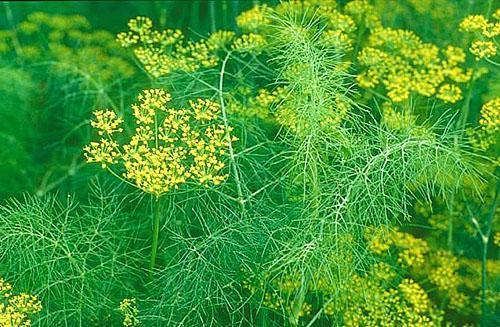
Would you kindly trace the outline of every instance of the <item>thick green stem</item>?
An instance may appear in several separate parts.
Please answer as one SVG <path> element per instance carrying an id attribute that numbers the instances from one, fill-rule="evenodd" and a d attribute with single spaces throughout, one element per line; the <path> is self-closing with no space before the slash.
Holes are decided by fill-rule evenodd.
<path id="1" fill-rule="evenodd" d="M 149 275 L 151 279 L 155 265 L 158 246 L 159 230 L 160 221 L 159 200 L 158 197 L 152 197 L 152 207 L 153 229 L 153 238 L 152 243 Z"/>

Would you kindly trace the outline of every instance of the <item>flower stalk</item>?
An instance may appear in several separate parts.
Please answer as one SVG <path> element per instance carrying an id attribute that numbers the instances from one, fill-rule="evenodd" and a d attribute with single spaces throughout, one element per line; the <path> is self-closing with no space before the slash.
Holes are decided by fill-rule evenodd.
<path id="1" fill-rule="evenodd" d="M 149 271 L 149 276 L 151 280 L 154 270 L 155 266 L 158 247 L 160 218 L 160 208 L 159 197 L 152 196 L 152 207 L 153 229 L 153 237 L 152 242 L 150 262 Z"/>

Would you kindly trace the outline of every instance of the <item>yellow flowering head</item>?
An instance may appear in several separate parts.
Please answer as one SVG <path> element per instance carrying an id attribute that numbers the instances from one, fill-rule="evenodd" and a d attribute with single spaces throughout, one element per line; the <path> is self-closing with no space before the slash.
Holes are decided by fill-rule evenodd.
<path id="1" fill-rule="evenodd" d="M 328 47 L 332 47 L 337 49 L 343 52 L 347 52 L 353 49 L 353 42 L 349 35 L 341 31 L 337 30 L 326 30 L 321 36 L 322 40 L 320 41 Z"/>
<path id="2" fill-rule="evenodd" d="M 495 56 L 497 52 L 497 47 L 495 43 L 491 41 L 487 41 L 477 40 L 472 43 L 470 49 L 469 47 L 470 52 L 474 55 L 476 60 L 479 60 L 485 58 L 489 58 Z"/>
<path id="3" fill-rule="evenodd" d="M 219 34 L 208 40 L 201 40 L 197 42 L 185 41 L 182 33 L 179 29 L 154 30 L 152 20 L 146 17 L 137 17 L 129 21 L 129 31 L 118 33 L 116 39 L 121 46 L 127 48 L 131 48 L 135 56 L 150 75 L 156 78 L 165 76 L 176 70 L 192 72 L 202 68 L 214 67 L 218 62 L 218 58 L 215 53 L 219 48 L 222 36 L 226 37 L 230 36 L 226 34 L 223 35 Z"/>
<path id="4" fill-rule="evenodd" d="M 207 41 L 207 45 L 209 49 L 214 49 L 212 50 L 221 49 L 226 49 L 228 45 L 232 42 L 235 37 L 235 33 L 231 31 L 220 30 L 213 33 L 208 37 Z"/>
<path id="5" fill-rule="evenodd" d="M 487 28 L 488 26 L 488 20 L 482 15 L 469 15 L 460 23 L 459 27 L 461 31 L 472 32 L 481 32 Z"/>
<path id="6" fill-rule="evenodd" d="M 356 23 L 360 25 L 362 24 L 368 28 L 372 29 L 376 28 L 381 27 L 381 23 L 380 18 L 376 15 L 374 7 L 366 0 L 354 0 L 347 3 L 344 9 L 346 13 L 353 17 Z"/>
<path id="7" fill-rule="evenodd" d="M 497 97 L 490 100 L 483 105 L 480 112 L 479 127 L 475 130 L 469 130 L 468 132 L 470 140 L 474 147 L 484 150 L 487 150 L 497 144 L 500 138 L 499 134 L 500 130 L 500 98 Z"/>
<path id="8" fill-rule="evenodd" d="M 119 126 L 124 122 L 122 118 L 118 117 L 114 111 L 107 111 L 99 110 L 94 112 L 95 120 L 91 120 L 91 126 L 98 130 L 99 135 L 119 133 L 124 130 Z"/>
<path id="9" fill-rule="evenodd" d="M 482 106 L 481 111 L 481 117 L 479 121 L 479 124 L 482 130 L 487 131 L 492 134 L 500 131 L 500 96 L 488 101 Z"/>
<path id="10" fill-rule="evenodd" d="M 257 5 L 251 9 L 242 13 L 236 17 L 236 23 L 239 28 L 246 32 L 255 32 L 261 29 L 266 27 L 271 21 L 269 17 L 269 14 L 271 10 L 267 5 Z"/>
<path id="11" fill-rule="evenodd" d="M 380 255 L 388 252 L 389 249 L 392 244 L 392 240 L 389 236 L 389 231 L 385 228 L 368 228 L 364 236 L 368 243 L 367 246 L 370 251 L 375 254 Z"/>
<path id="12" fill-rule="evenodd" d="M 117 163 L 116 159 L 119 157 L 118 143 L 114 140 L 105 138 L 101 138 L 98 142 L 91 142 L 88 146 L 84 147 L 84 153 L 87 163 L 101 163 L 102 168 L 106 168 L 111 165 Z"/>
<path id="13" fill-rule="evenodd" d="M 465 63 L 465 54 L 461 49 L 452 46 L 442 49 L 431 43 L 425 43 L 411 31 L 379 27 L 373 30 L 368 39 L 368 44 L 358 53 L 358 60 L 363 69 L 357 77 L 358 84 L 364 88 L 377 88 L 380 84 L 384 86 L 388 97 L 394 102 L 402 102 L 408 100 L 413 93 L 427 97 L 435 96 L 445 101 L 453 103 L 461 99 L 461 91 L 458 86 L 447 81 L 447 79 L 457 83 L 464 83 L 470 80 L 471 72 L 465 70 L 458 65 Z M 440 84 L 443 89 L 439 92 Z"/>
<path id="14" fill-rule="evenodd" d="M 92 142 L 84 148 L 87 162 L 99 162 L 104 169 L 118 164 L 124 170 L 123 177 L 140 189 L 157 197 L 190 181 L 206 186 L 210 184 L 218 185 L 228 176 L 221 172 L 225 166 L 222 160 L 229 142 L 233 140 L 230 135 L 232 128 L 219 123 L 220 109 L 219 104 L 207 99 L 199 99 L 189 102 L 189 108 L 174 109 L 168 106 L 172 96 L 163 89 L 147 89 L 138 96 L 138 102 L 131 106 L 136 125 L 135 132 L 126 144 L 120 144 L 115 137 L 124 131 L 119 125 L 124 121 L 111 111 L 95 111 L 96 119 L 90 123 L 102 137 L 98 142 Z"/>
<path id="15" fill-rule="evenodd" d="M 462 93 L 461 89 L 457 86 L 452 84 L 445 84 L 440 87 L 440 88 L 436 97 L 444 101 L 445 102 L 451 103 L 455 103 L 461 99 L 462 97 Z"/>
<path id="16" fill-rule="evenodd" d="M 492 15 L 493 18 L 497 20 L 500 20 L 500 8 L 496 9 L 494 13 Z"/>
<path id="17" fill-rule="evenodd" d="M 419 313 L 427 311 L 429 309 L 430 303 L 429 297 L 422 287 L 410 279 L 404 279 L 399 285 L 398 287 L 402 294 L 404 299 L 409 303 L 411 308 L 416 312 Z"/>
<path id="18" fill-rule="evenodd" d="M 145 34 L 150 32 L 152 28 L 153 24 L 151 19 L 147 17 L 139 16 L 137 17 L 129 20 L 128 25 L 129 29 L 133 32 L 140 34 Z"/>
<path id="19" fill-rule="evenodd" d="M 262 52 L 267 44 L 267 42 L 263 36 L 258 34 L 252 33 L 244 34 L 239 37 L 235 39 L 231 47 L 233 51 L 247 53 L 245 52 L 258 54 Z"/>
<path id="20" fill-rule="evenodd" d="M 425 240 L 417 238 L 410 234 L 402 232 L 397 231 L 392 234 L 392 240 L 394 244 L 399 250 L 397 262 L 404 267 L 415 268 L 419 267 L 423 265 L 425 261 L 425 256 L 429 251 L 429 246 Z"/>
<path id="21" fill-rule="evenodd" d="M 322 16 L 326 19 L 327 25 L 331 31 L 339 31 L 347 34 L 352 33 L 356 31 L 357 27 L 352 17 L 348 15 L 342 13 L 337 10 L 330 10 L 323 13 L 322 12 Z"/>
<path id="22" fill-rule="evenodd" d="M 135 327 L 140 325 L 140 322 L 138 318 L 139 311 L 137 306 L 137 302 L 135 298 L 125 298 L 120 302 L 119 309 L 123 316 L 123 320 L 122 325 L 126 327 Z"/>
<path id="23" fill-rule="evenodd" d="M 390 129 L 398 131 L 402 131 L 407 130 L 415 126 L 416 122 L 416 116 L 413 115 L 405 111 L 400 112 L 389 103 L 385 102 L 382 106 L 383 110 L 382 123 Z"/>
<path id="24" fill-rule="evenodd" d="M 448 291 L 456 289 L 458 285 L 459 281 L 459 277 L 456 271 L 459 269 L 459 264 L 458 260 L 454 256 L 449 253 L 443 251 L 439 251 L 431 258 L 436 262 L 436 267 L 432 269 L 429 275 L 430 280 L 439 290 L 444 291 Z"/>
<path id="25" fill-rule="evenodd" d="M 27 293 L 19 293 L 17 294 L 12 291 L 12 286 L 1 277 L 0 278 L 0 326 L 10 327 L 25 326 L 31 326 L 31 321 L 30 316 L 39 312 L 42 310 L 42 306 L 38 297 Z"/>

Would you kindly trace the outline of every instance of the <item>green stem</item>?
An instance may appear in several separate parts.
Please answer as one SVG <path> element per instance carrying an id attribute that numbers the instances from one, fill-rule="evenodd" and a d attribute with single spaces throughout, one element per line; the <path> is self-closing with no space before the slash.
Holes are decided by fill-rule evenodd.
<path id="1" fill-rule="evenodd" d="M 465 98 L 461 109 L 460 114 L 456 122 L 456 130 L 462 130 L 464 129 L 468 119 L 470 108 L 470 102 L 472 97 L 472 93 L 474 85 L 474 78 L 473 76 L 468 86 L 467 93 Z M 454 216 L 453 216 L 455 208 L 454 203 L 454 195 L 449 203 L 451 203 L 450 214 L 448 218 L 448 222 L 447 241 L 448 250 L 453 254 L 453 233 L 454 229 L 453 222 Z M 455 147 L 457 147 L 461 139 L 458 135 L 454 135 L 454 141 Z M 472 69 L 472 76 L 474 73 L 476 65 Z"/>
<path id="2" fill-rule="evenodd" d="M 470 104 L 472 96 L 472 94 L 475 82 L 474 75 L 476 71 L 477 66 L 477 62 L 474 62 L 474 63 L 471 69 L 471 79 L 469 84 L 468 85 L 467 91 L 460 113 L 459 119 L 457 120 L 456 127 L 459 130 L 463 129 L 467 123 L 468 118 L 470 109 Z M 459 141 L 456 138 L 455 141 Z"/>
<path id="3" fill-rule="evenodd" d="M 448 218 L 448 228 L 447 243 L 448 249 L 452 254 L 453 252 L 453 212 L 451 212 Z"/>
<path id="4" fill-rule="evenodd" d="M 500 191 L 500 183 L 497 178 L 495 194 L 493 199 L 493 203 L 490 209 L 487 219 L 485 229 L 484 231 L 476 219 L 474 214 L 466 203 L 466 207 L 468 210 L 471 217 L 471 220 L 478 233 L 479 234 L 482 246 L 481 269 L 481 326 L 488 326 L 488 310 L 486 292 L 487 294 L 487 264 L 488 246 L 495 215 L 498 204 L 498 195 Z"/>
<path id="5" fill-rule="evenodd" d="M 481 296 L 481 326 L 488 326 L 487 319 L 487 309 L 488 311 L 486 294 L 487 290 L 487 265 L 488 245 L 490 237 L 497 206 L 498 204 L 498 194 L 500 190 L 500 183 L 497 179 L 496 186 L 495 195 L 493 200 L 493 204 L 490 210 L 487 221 L 486 227 L 486 231 L 482 235 L 481 233 L 482 238 L 483 250 L 482 248 L 481 277 L 482 281 L 481 282 L 482 287 Z"/>
<path id="6" fill-rule="evenodd" d="M 487 285 L 487 254 L 488 240 L 485 241 L 483 237 L 482 243 L 483 247 L 482 251 L 481 270 L 481 326 L 486 326 L 487 314 L 487 301 L 486 297 Z"/>
<path id="7" fill-rule="evenodd" d="M 153 238 L 152 243 L 151 254 L 149 274 L 151 280 L 153 272 L 155 265 L 158 246 L 159 230 L 160 221 L 159 202 L 158 197 L 154 196 L 152 199 L 153 227 Z"/>
<path id="8" fill-rule="evenodd" d="M 245 205 L 245 200 L 243 194 L 242 184 L 240 178 L 240 173 L 236 161 L 231 136 L 229 132 L 229 124 L 226 111 L 223 90 L 224 81 L 224 77 L 226 65 L 231 55 L 231 52 L 228 52 L 222 63 L 221 69 L 219 77 L 219 86 L 218 91 L 221 110 L 223 120 L 226 131 L 226 135 L 225 136 L 228 142 L 229 158 L 230 156 L 231 165 L 236 184 L 237 191 L 238 197 L 238 202 L 242 211 L 242 216 L 244 216 L 246 210 Z"/>

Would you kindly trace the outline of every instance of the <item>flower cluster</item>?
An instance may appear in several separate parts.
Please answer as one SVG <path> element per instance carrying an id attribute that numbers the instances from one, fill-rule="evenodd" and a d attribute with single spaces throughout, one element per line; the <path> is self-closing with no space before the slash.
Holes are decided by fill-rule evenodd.
<path id="1" fill-rule="evenodd" d="M 120 302 L 119 309 L 123 316 L 123 326 L 128 327 L 135 327 L 140 325 L 140 320 L 139 322 L 138 316 L 139 310 L 138 312 L 137 302 L 135 298 L 125 298 Z"/>
<path id="2" fill-rule="evenodd" d="M 207 39 L 207 46 L 211 49 L 226 49 L 228 45 L 229 44 L 233 41 L 235 37 L 235 33 L 232 31 L 219 30 L 211 34 L 210 35 Z"/>
<path id="3" fill-rule="evenodd" d="M 383 111 L 382 116 L 382 123 L 390 129 L 398 131 L 403 131 L 415 126 L 416 121 L 417 117 L 406 111 L 400 111 L 396 108 L 389 102 L 385 102 L 382 106 Z"/>
<path id="4" fill-rule="evenodd" d="M 367 241 L 367 248 L 373 253 L 379 255 L 389 254 L 389 250 L 393 246 L 398 249 L 398 253 L 397 262 L 402 266 L 408 268 L 413 268 L 422 266 L 424 264 L 426 254 L 430 251 L 429 246 L 425 240 L 415 237 L 411 234 L 399 231 L 389 231 L 382 227 L 380 228 L 369 228 L 365 234 L 365 238 Z"/>
<path id="5" fill-rule="evenodd" d="M 446 252 L 442 251 L 438 251 L 432 258 L 435 262 L 435 268 L 432 269 L 429 278 L 431 282 L 436 286 L 438 290 L 445 291 L 455 290 L 458 285 L 459 281 L 459 277 L 457 271 L 459 268 L 459 264 L 458 259 L 454 257 L 450 254 Z"/>
<path id="6" fill-rule="evenodd" d="M 384 228 L 368 228 L 364 236 L 367 242 L 367 248 L 373 253 L 379 255 L 383 254 L 389 250 L 392 243 L 389 237 L 389 231 Z"/>
<path id="7" fill-rule="evenodd" d="M 193 72 L 203 67 L 205 68 L 214 67 L 218 62 L 218 57 L 215 55 L 221 42 L 213 42 L 209 43 L 205 40 L 201 40 L 197 42 L 188 41 L 184 42 L 184 36 L 180 30 L 168 29 L 161 31 L 153 30 L 153 24 L 150 18 L 140 16 L 130 20 L 128 24 L 129 28 L 129 32 L 122 32 L 117 35 L 117 40 L 122 47 L 133 49 L 134 54 L 144 67 L 147 72 L 156 78 L 168 75 L 170 72 L 178 70 L 188 72 Z"/>
<path id="8" fill-rule="evenodd" d="M 433 305 L 424 289 L 412 279 L 404 279 L 395 287 L 390 287 L 384 286 L 384 281 L 376 278 L 371 273 L 364 276 L 355 276 L 350 283 L 351 294 L 349 305 L 343 314 L 345 326 L 434 326 L 439 325 L 443 318 L 441 312 Z"/>
<path id="9" fill-rule="evenodd" d="M 241 52 L 245 52 L 258 54 L 262 52 L 265 47 L 267 42 L 263 36 L 259 34 L 251 33 L 247 33 L 249 34 L 244 34 L 239 37 L 235 39 L 231 47 L 233 51 Z"/>
<path id="10" fill-rule="evenodd" d="M 476 147 L 483 150 L 487 150 L 491 148 L 495 149 L 495 145 L 496 145 L 500 136 L 500 98 L 498 97 L 490 100 L 483 105 L 481 109 L 481 116 L 479 120 L 479 128 L 473 131 L 469 129 L 469 134 L 472 144 Z"/>
<path id="11" fill-rule="evenodd" d="M 343 13 L 338 9 L 336 1 L 289 1 L 281 3 L 277 6 L 272 8 L 266 5 L 256 6 L 249 10 L 244 12 L 237 17 L 237 24 L 244 32 L 249 33 L 247 37 L 242 36 L 248 40 L 241 39 L 238 43 L 234 45 L 234 49 L 248 48 L 255 52 L 254 47 L 261 51 L 269 43 L 267 39 L 269 35 L 275 32 L 269 33 L 277 22 L 276 18 L 282 15 L 294 15 L 313 18 L 315 11 L 324 23 L 326 27 L 320 36 L 322 44 L 327 47 L 337 49 L 338 51 L 347 52 L 353 49 L 354 35 L 357 27 L 354 19 L 347 14 Z M 356 0 L 346 6 L 346 10 L 351 12 L 362 21 L 361 24 L 366 20 L 370 20 L 373 15 L 369 15 L 370 5 L 364 1 Z M 250 43 L 257 45 L 251 47 L 239 45 L 251 42 Z M 279 28 L 277 32 L 283 34 L 290 32 Z"/>
<path id="12" fill-rule="evenodd" d="M 42 306 L 37 296 L 24 293 L 14 294 L 12 291 L 12 286 L 0 277 L 0 326 L 5 327 L 16 327 L 31 326 L 31 321 L 30 316 L 42 310 Z"/>
<path id="13" fill-rule="evenodd" d="M 240 116 L 249 118 L 253 117 L 257 117 L 265 121 L 272 120 L 272 114 L 273 109 L 284 97 L 284 87 L 279 87 L 271 91 L 264 88 L 258 89 L 256 95 L 252 96 L 251 90 L 237 89 L 238 94 L 244 95 L 243 101 L 240 101 L 234 97 L 228 102 L 228 112 L 240 115 Z"/>
<path id="14" fill-rule="evenodd" d="M 395 231 L 392 236 L 392 240 L 394 244 L 399 250 L 398 259 L 398 263 L 404 267 L 418 267 L 424 264 L 425 256 L 429 251 L 429 246 L 425 240 L 417 238 L 410 234 L 397 231 Z"/>
<path id="15" fill-rule="evenodd" d="M 285 99 L 281 105 L 277 107 L 275 114 L 276 118 L 276 121 L 286 127 L 295 134 L 302 135 L 306 133 L 310 127 L 309 121 L 298 114 L 293 101 L 289 99 Z M 343 121 L 351 107 L 346 97 L 340 95 L 336 95 L 331 105 L 326 111 L 321 112 L 321 118 L 318 120 L 320 129 L 323 131 L 334 130 Z"/>
<path id="16" fill-rule="evenodd" d="M 373 6 L 366 0 L 355 0 L 347 3 L 344 9 L 347 14 L 350 15 L 359 26 L 363 26 L 368 29 L 373 29 L 381 27 L 382 25 L 381 21 L 376 12 Z"/>
<path id="17" fill-rule="evenodd" d="M 493 15 L 494 22 L 490 22 L 487 18 L 482 15 L 468 15 L 460 24 L 459 29 L 472 35 L 473 35 L 473 40 L 469 50 L 474 56 L 476 60 L 480 60 L 484 58 L 493 58 L 497 53 L 497 43 L 496 39 L 500 33 L 500 9 L 498 9 Z"/>
<path id="18" fill-rule="evenodd" d="M 254 32 L 266 27 L 271 21 L 269 17 L 271 10 L 267 5 L 257 5 L 251 9 L 240 14 L 236 19 L 236 23 L 239 28 L 246 32 Z"/>
<path id="19" fill-rule="evenodd" d="M 226 179 L 227 175 L 221 172 L 225 166 L 222 160 L 229 142 L 236 139 L 230 136 L 232 129 L 217 122 L 220 114 L 220 105 L 209 100 L 198 99 L 189 103 L 190 109 L 174 109 L 167 107 L 172 97 L 162 89 L 147 89 L 138 96 L 138 103 L 131 105 L 137 128 L 127 144 L 119 145 L 116 136 L 124 131 L 120 126 L 123 120 L 111 111 L 95 111 L 95 118 L 91 123 L 98 131 L 101 138 L 98 142 L 92 142 L 85 149 L 86 161 L 100 163 L 104 169 L 116 164 L 121 164 L 125 170 L 123 177 L 140 189 L 157 197 L 191 180 L 203 185 L 213 184 L 217 185 Z"/>
<path id="20" fill-rule="evenodd" d="M 412 93 L 418 94 L 427 97 L 435 96 L 445 102 L 454 103 L 462 98 L 460 88 L 454 83 L 464 83 L 470 80 L 472 73 L 458 66 L 465 61 L 465 55 L 461 49 L 450 46 L 443 50 L 432 44 L 422 42 L 420 38 L 410 31 L 398 29 L 384 28 L 376 28 L 368 39 L 368 43 L 359 54 L 358 58 L 359 62 L 366 69 L 357 78 L 359 85 L 365 88 L 374 88 L 381 84 L 386 88 L 387 95 L 393 102 L 401 102 L 407 100 Z"/>
<path id="21" fill-rule="evenodd" d="M 494 235 L 493 240 L 493 244 L 494 244 L 499 247 L 500 247 L 500 232 L 496 232 Z"/>

